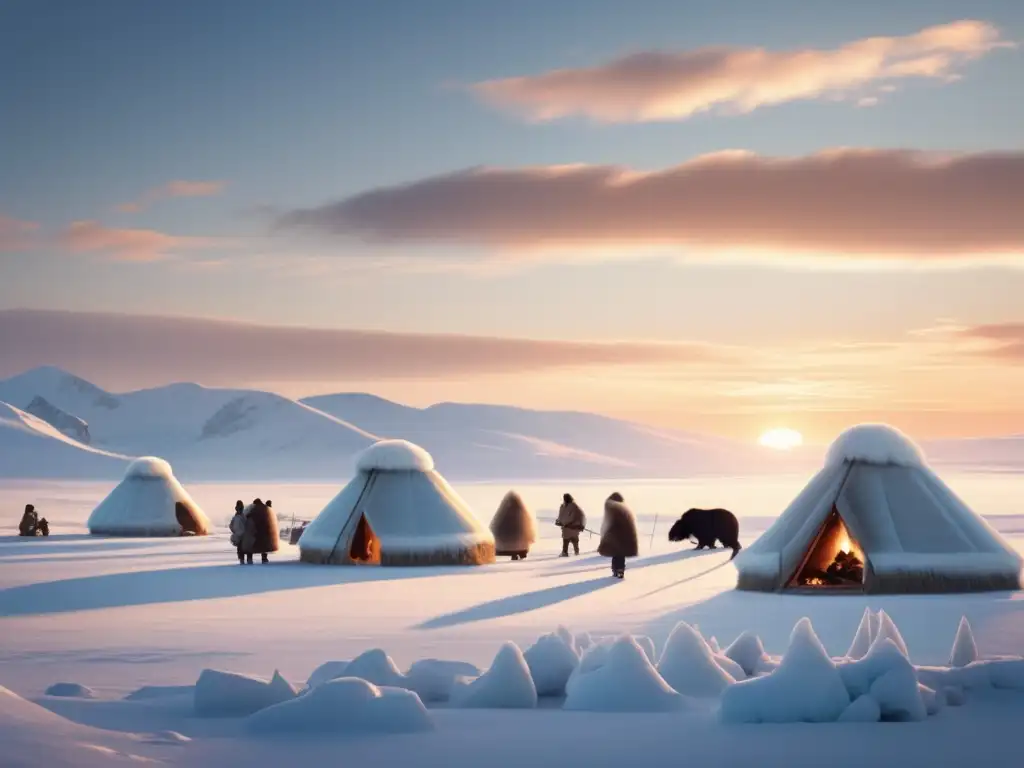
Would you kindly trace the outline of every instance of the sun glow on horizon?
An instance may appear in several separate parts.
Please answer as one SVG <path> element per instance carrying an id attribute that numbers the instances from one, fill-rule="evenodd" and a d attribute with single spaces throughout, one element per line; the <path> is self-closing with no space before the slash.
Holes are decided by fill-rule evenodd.
<path id="1" fill-rule="evenodd" d="M 787 451 L 798 447 L 803 444 L 803 438 L 800 432 L 792 429 L 784 428 L 775 428 L 767 431 L 762 434 L 759 439 L 759 444 L 763 446 L 774 450 Z"/>

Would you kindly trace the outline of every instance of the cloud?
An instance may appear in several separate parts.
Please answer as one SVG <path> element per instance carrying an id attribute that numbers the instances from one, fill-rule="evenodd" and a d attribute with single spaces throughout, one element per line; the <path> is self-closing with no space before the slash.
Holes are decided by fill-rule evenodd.
<path id="1" fill-rule="evenodd" d="M 331 204 L 288 212 L 278 218 L 278 228 L 362 239 L 372 242 L 499 246 L 525 253 L 541 248 L 591 250 L 606 258 L 613 250 L 626 259 L 643 247 L 684 248 L 698 254 L 809 255 L 922 260 L 932 263 L 973 258 L 1018 258 L 1024 251 L 1024 152 L 956 154 L 901 150 L 839 149 L 797 158 L 764 157 L 742 151 L 711 154 L 662 171 L 642 172 L 611 166 L 558 166 L 515 169 L 475 168 L 399 186 L 374 189 Z"/>
<path id="2" fill-rule="evenodd" d="M 0 214 L 0 253 L 24 250 L 35 246 L 35 235 L 40 226 L 35 222 L 26 221 L 13 218 Z"/>
<path id="3" fill-rule="evenodd" d="M 162 260 L 181 251 L 222 247 L 227 243 L 223 239 L 175 236 L 148 229 L 126 229 L 108 228 L 98 222 L 86 220 L 73 222 L 60 236 L 59 244 L 74 253 L 89 253 L 98 254 L 121 262 L 150 262 Z"/>
<path id="4" fill-rule="evenodd" d="M 1024 363 L 1024 322 L 1007 322 L 974 326 L 961 329 L 959 333 L 964 337 L 986 343 L 982 353 L 988 356 L 998 359 Z"/>
<path id="5" fill-rule="evenodd" d="M 808 49 L 773 51 L 760 48 L 711 47 L 677 52 L 648 51 L 633 54 L 590 68 L 556 70 L 536 75 L 484 81 L 471 88 L 484 101 L 521 114 L 532 120 L 545 121 L 578 115 L 604 122 L 633 122 L 683 120 L 710 109 L 744 114 L 760 107 L 798 100 L 859 96 L 901 80 L 916 78 L 947 80 L 954 78 L 964 63 L 1010 43 L 1001 40 L 999 30 L 983 21 L 965 20 L 927 28 L 907 36 L 863 38 L 830 50 Z"/>
<path id="6" fill-rule="evenodd" d="M 158 187 L 153 188 L 144 193 L 138 200 L 117 205 L 116 210 L 123 213 L 136 213 L 158 201 L 171 198 L 192 197 L 206 197 L 219 195 L 228 183 L 223 181 L 174 180 Z"/>
<path id="7" fill-rule="evenodd" d="M 428 379 L 488 374 L 516 374 L 621 365 L 702 364 L 721 359 L 728 354 L 710 345 L 678 343 L 551 341 L 437 334 L 423 334 L 269 326 L 205 319 L 33 310 L 0 310 L 0 377 L 39 365 L 54 364 L 116 385 L 143 386 L 190 379 L 212 385 L 237 385 L 242 383 L 377 379 Z"/>

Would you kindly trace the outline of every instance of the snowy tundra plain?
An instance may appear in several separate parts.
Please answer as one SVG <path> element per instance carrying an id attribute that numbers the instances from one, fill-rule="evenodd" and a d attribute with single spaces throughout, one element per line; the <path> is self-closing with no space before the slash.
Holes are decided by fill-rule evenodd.
<path id="1" fill-rule="evenodd" d="M 778 664 L 800 619 L 806 617 L 830 657 L 846 655 L 867 607 L 891 617 L 915 665 L 947 665 L 962 616 L 968 619 L 981 658 L 1024 656 L 1024 595 L 1016 593 L 939 596 L 792 596 L 735 592 L 735 571 L 725 551 L 698 552 L 665 541 L 670 521 L 689 506 L 724 505 L 738 510 L 744 544 L 753 541 L 805 482 L 803 476 L 677 482 L 517 486 L 538 515 L 542 537 L 526 560 L 476 568 L 385 569 L 314 566 L 297 563 L 298 549 L 285 544 L 268 565 L 238 566 L 224 529 L 203 539 L 108 539 L 86 535 L 83 521 L 113 483 L 5 481 L 0 491 L 0 751 L 0 766 L 159 764 L 189 766 L 335 764 L 398 766 L 646 765 L 1019 766 L 1024 762 L 1024 686 L 966 686 L 961 706 L 946 706 L 920 722 L 739 724 L 722 719 L 721 676 L 689 678 L 686 653 L 662 669 L 692 688 L 686 697 L 632 691 L 645 655 L 656 664 L 681 620 L 724 649 L 746 630 L 760 637 L 771 664 Z M 562 696 L 541 696 L 535 709 L 466 708 L 471 704 L 531 702 L 519 655 L 503 645 L 510 640 L 524 651 L 561 625 L 593 643 L 633 634 L 641 650 L 618 649 L 623 678 L 610 677 L 605 690 L 573 693 L 587 706 L 611 695 L 612 706 L 636 697 L 667 702 L 659 712 L 573 711 Z M 448 674 L 451 700 L 427 700 L 423 708 L 392 690 L 329 685 L 270 714 L 197 714 L 196 683 L 208 668 L 270 680 L 279 671 L 286 699 L 328 661 L 345 663 L 379 648 L 393 660 L 397 673 L 378 653 L 362 657 L 359 667 L 383 684 L 404 684 L 424 692 Z M 596 537 L 583 536 L 580 556 L 561 559 L 553 510 L 564 489 L 580 499 L 595 530 L 600 526 L 600 500 L 612 490 L 620 490 L 639 514 L 642 556 L 630 561 L 624 582 L 611 578 L 607 560 L 596 555 Z M 188 489 L 218 527 L 225 524 L 235 498 L 271 497 L 283 517 L 310 518 L 339 489 L 339 485 L 190 485 Z M 1017 548 L 1024 549 L 1024 475 L 948 475 L 945 480 Z M 51 538 L 26 541 L 15 537 L 19 509 L 31 500 L 54 525 Z M 508 486 L 480 484 L 456 486 L 483 519 L 488 519 Z M 354 732 L 315 732 L 319 718 L 379 711 Z M 240 679 L 206 674 L 202 696 L 225 699 Z M 487 671 L 493 664 L 501 686 L 451 676 Z M 678 647 L 701 648 L 689 635 L 676 635 Z M 794 644 L 809 647 L 798 630 Z"/>

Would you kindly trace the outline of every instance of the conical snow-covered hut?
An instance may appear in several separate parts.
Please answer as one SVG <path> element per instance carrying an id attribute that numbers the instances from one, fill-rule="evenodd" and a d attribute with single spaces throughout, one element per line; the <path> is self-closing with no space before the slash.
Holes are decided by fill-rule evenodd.
<path id="1" fill-rule="evenodd" d="M 875 593 L 930 593 L 1021 589 L 1022 557 L 928 467 L 920 449 L 900 431 L 886 425 L 868 424 L 851 428 L 839 436 L 827 452 L 825 465 L 759 539 L 736 557 L 739 589 L 760 591 L 846 589 Z"/>
<path id="2" fill-rule="evenodd" d="M 153 457 L 143 457 L 135 460 L 129 465 L 122 480 L 93 511 L 88 518 L 87 526 L 91 534 L 115 536 L 154 536 L 207 535 L 212 527 L 208 518 L 175 477 L 169 463 L 162 459 Z"/>
<path id="3" fill-rule="evenodd" d="M 495 544 L 493 536 L 479 521 L 466 503 L 435 469 L 432 457 L 422 448 L 403 440 L 383 440 L 366 449 L 357 459 L 355 476 L 306 528 L 299 539 L 300 557 L 303 562 L 338 564 L 421 565 L 475 565 L 494 562 Z"/>

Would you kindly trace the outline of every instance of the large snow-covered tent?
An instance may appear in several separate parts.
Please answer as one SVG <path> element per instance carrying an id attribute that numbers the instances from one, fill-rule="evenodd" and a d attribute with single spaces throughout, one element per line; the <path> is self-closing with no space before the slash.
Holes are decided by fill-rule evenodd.
<path id="1" fill-rule="evenodd" d="M 885 425 L 867 424 L 851 428 L 838 437 L 827 453 L 825 464 L 770 528 L 736 558 L 739 589 L 767 591 L 843 588 L 875 593 L 928 593 L 1021 589 L 1022 557 L 973 511 L 928 467 L 919 448 L 900 431 Z"/>
<path id="2" fill-rule="evenodd" d="M 122 480 L 93 511 L 86 522 L 91 534 L 118 536 L 176 536 L 185 534 L 204 535 L 210 533 L 212 527 L 208 518 L 175 477 L 169 463 L 156 457 L 143 457 L 135 460 L 129 465 Z"/>
<path id="3" fill-rule="evenodd" d="M 455 491 L 435 469 L 432 457 L 420 447 L 402 440 L 384 440 L 366 449 L 357 459 L 355 476 L 306 528 L 299 539 L 300 559 L 309 563 L 408 565 L 456 564 L 475 565 L 493 562 L 495 558 L 495 540 Z"/>

